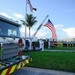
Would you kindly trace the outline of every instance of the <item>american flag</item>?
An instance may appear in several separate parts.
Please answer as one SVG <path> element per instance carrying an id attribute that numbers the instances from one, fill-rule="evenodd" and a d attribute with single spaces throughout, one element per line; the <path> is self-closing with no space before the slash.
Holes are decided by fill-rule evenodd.
<path id="1" fill-rule="evenodd" d="M 36 11 L 38 9 L 34 8 L 33 7 L 30 1 L 30 0 L 27 0 L 27 4 L 29 4 L 30 10 L 32 13 L 34 9 Z"/>
<path id="2" fill-rule="evenodd" d="M 54 27 L 54 26 L 50 20 L 50 18 L 48 21 L 44 26 L 48 27 L 51 31 L 52 33 L 52 38 L 57 38 L 56 31 Z"/>
<path id="3" fill-rule="evenodd" d="M 33 12 L 33 8 L 31 3 L 30 0 L 27 0 L 28 5 L 29 3 L 30 11 Z"/>

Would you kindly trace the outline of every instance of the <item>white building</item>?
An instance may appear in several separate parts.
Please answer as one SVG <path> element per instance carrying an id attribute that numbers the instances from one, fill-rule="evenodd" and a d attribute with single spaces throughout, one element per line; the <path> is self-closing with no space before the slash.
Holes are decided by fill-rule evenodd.
<path id="1" fill-rule="evenodd" d="M 63 39 L 62 41 L 71 42 L 75 42 L 75 38 L 65 38 L 67 39 Z"/>

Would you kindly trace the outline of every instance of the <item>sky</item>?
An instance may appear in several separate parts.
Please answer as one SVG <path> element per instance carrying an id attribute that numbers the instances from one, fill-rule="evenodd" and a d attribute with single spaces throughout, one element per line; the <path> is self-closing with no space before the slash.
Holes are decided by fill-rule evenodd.
<path id="1" fill-rule="evenodd" d="M 37 21 L 38 21 L 31 29 L 31 36 L 33 35 L 38 27 L 43 21 L 46 16 L 49 15 L 49 17 L 44 21 L 43 25 L 47 23 L 48 19 L 50 19 L 54 26 L 56 30 L 57 38 L 60 39 L 71 38 L 75 38 L 75 0 L 30 0 L 33 7 L 38 9 L 36 10 L 38 11 L 33 11 L 33 13 L 31 12 L 30 11 L 29 5 L 27 3 L 27 14 L 33 14 L 33 16 L 35 16 Z M 9 18 L 11 18 L 16 21 L 25 20 L 26 12 L 26 0 L 0 0 L 0 14 L 5 16 Z M 47 27 L 43 26 L 42 26 L 36 35 L 36 37 L 41 38 L 50 38 L 52 37 L 52 33 L 51 32 Z M 25 26 L 22 26 L 20 30 L 21 30 L 21 35 L 23 36 L 25 35 L 24 30 L 25 32 Z M 29 31 L 27 27 L 27 29 L 26 35 L 28 38 L 28 33 Z"/>

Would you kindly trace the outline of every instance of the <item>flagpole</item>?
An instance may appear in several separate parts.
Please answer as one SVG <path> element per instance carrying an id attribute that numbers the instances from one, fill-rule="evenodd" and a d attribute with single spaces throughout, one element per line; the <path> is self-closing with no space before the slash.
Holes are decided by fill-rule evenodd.
<path id="1" fill-rule="evenodd" d="M 31 7 L 33 9 L 32 5 L 31 4 L 30 0 L 26 0 L 26 5 L 25 16 L 25 40 L 27 36 L 26 37 L 27 32 L 26 34 L 27 30 L 27 25 L 26 27 L 27 21 L 26 22 L 27 17 L 27 5 L 28 3 L 31 11 L 32 13 Z M 35 8 L 34 9 L 35 11 Z"/>
<path id="2" fill-rule="evenodd" d="M 26 5 L 25 16 L 25 40 L 26 38 L 26 32 L 27 28 L 26 24 L 27 20 L 26 22 L 27 16 L 27 0 L 26 1 Z"/>

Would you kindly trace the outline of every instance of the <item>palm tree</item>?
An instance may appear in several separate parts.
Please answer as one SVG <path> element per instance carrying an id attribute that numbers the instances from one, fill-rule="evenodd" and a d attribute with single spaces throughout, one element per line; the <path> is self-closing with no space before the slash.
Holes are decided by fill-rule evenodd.
<path id="1" fill-rule="evenodd" d="M 29 38 L 30 36 L 30 31 L 31 27 L 35 25 L 36 21 L 37 23 L 36 17 L 35 17 L 31 14 L 28 15 L 27 13 L 26 25 L 27 26 L 29 27 Z M 22 24 L 25 25 L 25 21 L 21 20 Z"/>

